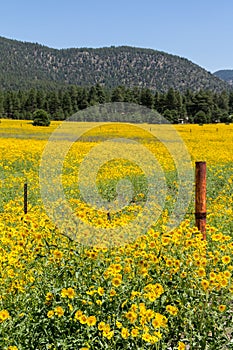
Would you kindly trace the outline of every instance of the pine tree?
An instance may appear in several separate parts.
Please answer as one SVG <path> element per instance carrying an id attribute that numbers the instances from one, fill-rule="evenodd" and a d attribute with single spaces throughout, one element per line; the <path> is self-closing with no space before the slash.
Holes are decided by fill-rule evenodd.
<path id="1" fill-rule="evenodd" d="M 56 115 L 60 112 L 60 102 L 57 91 L 53 91 L 51 92 L 50 92 L 48 100 L 48 111 L 51 116 L 51 119 L 57 119 Z"/>
<path id="2" fill-rule="evenodd" d="M 4 110 L 3 107 L 3 94 L 0 90 L 0 117 L 1 119 Z"/>
<path id="3" fill-rule="evenodd" d="M 45 92 L 41 89 L 37 91 L 36 98 L 36 104 L 38 109 L 45 109 L 46 105 L 46 97 Z"/>
<path id="4" fill-rule="evenodd" d="M 98 98 L 98 102 L 101 104 L 105 103 L 106 101 L 107 103 L 107 98 L 106 93 L 102 86 L 100 84 L 96 84 L 95 89 L 96 87 L 96 91 Z"/>
<path id="5" fill-rule="evenodd" d="M 62 108 L 65 118 L 70 117 L 73 113 L 72 104 L 70 95 L 68 91 L 65 91 L 65 92 L 62 99 Z"/>
<path id="6" fill-rule="evenodd" d="M 152 109 L 154 105 L 154 97 L 152 93 L 149 89 L 143 89 L 142 88 L 140 101 L 142 105 L 148 107 L 146 108 Z"/>
<path id="7" fill-rule="evenodd" d="M 92 86 L 89 91 L 88 96 L 88 104 L 91 106 L 96 105 L 99 101 L 98 102 L 98 97 L 97 93 L 96 88 L 95 86 Z"/>
<path id="8" fill-rule="evenodd" d="M 4 110 L 4 116 L 7 118 L 12 118 L 13 116 L 13 104 L 12 93 L 8 91 L 4 94 L 3 106 Z"/>
<path id="9" fill-rule="evenodd" d="M 231 93 L 230 91 L 229 98 L 229 113 L 232 114 L 233 114 L 233 90 Z"/>
<path id="10" fill-rule="evenodd" d="M 121 86 L 118 87 L 114 89 L 113 89 L 111 97 L 111 102 L 123 102 L 124 100 L 125 95 L 124 92 L 124 88 Z"/>
<path id="11" fill-rule="evenodd" d="M 24 108 L 27 113 L 28 111 L 30 115 L 31 114 L 37 109 L 37 97 L 36 90 L 34 89 L 30 89 L 28 95 L 27 94 L 27 99 L 25 103 Z"/>
<path id="12" fill-rule="evenodd" d="M 77 86 L 71 85 L 68 89 L 68 90 L 71 100 L 72 109 L 73 113 L 76 113 L 78 110 L 78 105 L 77 100 L 78 94 L 78 90 Z"/>
<path id="13" fill-rule="evenodd" d="M 82 88 L 82 90 L 79 97 L 78 106 L 79 109 L 82 110 L 86 109 L 89 105 L 88 100 L 88 95 L 87 88 Z"/>

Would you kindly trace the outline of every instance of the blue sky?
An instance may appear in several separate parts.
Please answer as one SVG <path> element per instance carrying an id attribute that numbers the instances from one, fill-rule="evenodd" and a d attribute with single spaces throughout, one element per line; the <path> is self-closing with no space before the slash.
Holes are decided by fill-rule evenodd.
<path id="1" fill-rule="evenodd" d="M 97 47 L 126 45 L 156 49 L 187 58 L 211 72 L 221 69 L 233 69 L 233 0 L 166 0 L 162 1 L 154 0 L 120 0 L 114 1 L 108 0 L 68 0 L 64 1 L 58 0 L 42 0 L 38 1 L 28 0 L 7 0 L 1 2 L 0 13 L 0 36 L 11 38 L 24 41 L 37 42 L 55 48 L 84 47 Z"/>

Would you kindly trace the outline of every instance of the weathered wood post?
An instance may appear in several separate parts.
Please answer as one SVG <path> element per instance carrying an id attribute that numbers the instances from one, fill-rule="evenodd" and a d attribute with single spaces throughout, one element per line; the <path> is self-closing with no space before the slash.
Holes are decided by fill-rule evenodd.
<path id="1" fill-rule="evenodd" d="M 111 222 L 111 216 L 110 212 L 107 212 L 107 217 L 109 222 Z"/>
<path id="2" fill-rule="evenodd" d="M 28 199 L 27 192 L 27 183 L 24 183 L 24 214 L 27 214 L 27 209 L 28 211 L 27 204 Z"/>
<path id="3" fill-rule="evenodd" d="M 206 239 L 206 162 L 196 162 L 195 175 L 195 213 L 196 225 L 198 229 L 203 235 L 203 239 Z"/>

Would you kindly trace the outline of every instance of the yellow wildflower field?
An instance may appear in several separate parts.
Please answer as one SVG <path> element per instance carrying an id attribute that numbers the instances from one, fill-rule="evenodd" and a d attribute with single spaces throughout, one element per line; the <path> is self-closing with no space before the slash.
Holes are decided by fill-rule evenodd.
<path id="1" fill-rule="evenodd" d="M 61 122 L 52 122 L 49 127 L 33 127 L 30 121 L 1 120 L 0 127 L 0 302 L 0 348 L 5 350 L 58 349 L 228 349 L 232 346 L 233 248 L 232 202 L 233 198 L 233 125 L 176 125 L 174 129 L 185 148 L 187 159 L 183 157 L 175 144 L 172 149 L 173 135 L 164 125 L 138 125 L 111 123 L 77 123 L 72 126 L 82 131 L 79 139 L 67 145 L 70 136 L 68 131 L 59 135 L 61 143 L 57 144 L 49 138 L 61 126 Z M 203 240 L 194 223 L 194 167 L 196 161 L 207 161 L 207 241 Z M 24 199 L 23 186 L 26 181 L 28 186 L 28 212 L 24 214 Z M 184 171 L 188 168 L 191 175 L 191 185 L 186 188 Z M 171 229 L 169 225 L 171 215 L 182 217 Z M 180 205 L 179 189 L 182 185 L 181 195 L 187 194 L 187 203 Z M 44 174 L 43 163 L 49 153 L 50 161 Z M 150 166 L 154 158 L 156 165 L 154 174 Z M 156 177 L 157 185 L 152 186 Z"/>

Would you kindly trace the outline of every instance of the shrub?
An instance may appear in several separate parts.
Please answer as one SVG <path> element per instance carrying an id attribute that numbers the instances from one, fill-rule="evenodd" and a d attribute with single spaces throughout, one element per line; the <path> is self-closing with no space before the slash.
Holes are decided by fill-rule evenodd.
<path id="1" fill-rule="evenodd" d="M 39 109 L 40 110 L 36 110 L 33 114 L 33 125 L 36 126 L 49 126 L 50 124 L 50 120 L 48 114 L 45 110 Z"/>

